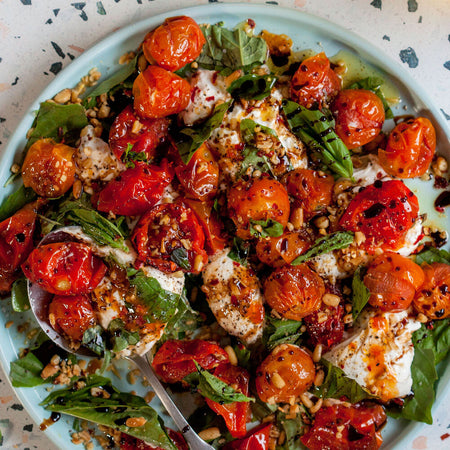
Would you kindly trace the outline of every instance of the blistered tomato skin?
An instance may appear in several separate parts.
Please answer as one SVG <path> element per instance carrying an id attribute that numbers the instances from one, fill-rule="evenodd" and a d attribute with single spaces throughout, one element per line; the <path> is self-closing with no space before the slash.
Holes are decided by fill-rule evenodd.
<path id="1" fill-rule="evenodd" d="M 69 296 L 56 295 L 52 300 L 49 306 L 49 321 L 52 326 L 58 333 L 62 333 L 75 341 L 81 341 L 86 330 L 96 324 L 96 316 L 89 298 L 83 295 Z"/>
<path id="2" fill-rule="evenodd" d="M 143 51 L 146 58 L 151 64 L 155 64 L 167 70 L 172 72 L 180 69 L 187 64 L 195 60 L 200 54 L 203 46 L 206 41 L 202 32 L 199 26 L 192 18 L 185 16 L 167 18 L 164 23 L 146 36 L 142 45 Z"/>
<path id="3" fill-rule="evenodd" d="M 418 218 L 419 208 L 418 199 L 410 189 L 400 180 L 378 181 L 370 185 L 356 195 L 350 203 L 339 221 L 339 226 L 345 230 L 354 232 L 359 231 L 364 234 L 365 240 L 361 245 L 369 251 L 373 251 L 378 246 L 385 250 L 396 250 L 404 244 L 404 236 Z"/>
<path id="4" fill-rule="evenodd" d="M 207 261 L 207 254 L 204 248 L 205 242 L 205 236 L 202 228 L 194 212 L 180 201 L 176 203 L 156 205 L 142 216 L 134 229 L 131 239 L 133 246 L 138 251 L 138 260 L 157 268 L 166 273 L 170 273 L 180 270 L 187 272 L 198 273 L 202 271 Z M 174 256 L 179 253 L 179 257 Z"/>
<path id="5" fill-rule="evenodd" d="M 189 105 L 191 89 L 189 82 L 175 74 L 157 66 L 150 66 L 138 75 L 133 84 L 134 108 L 138 115 L 144 118 L 162 118 L 170 115 L 179 113 Z"/>
<path id="6" fill-rule="evenodd" d="M 289 219 L 290 207 L 288 194 L 285 187 L 279 181 L 266 178 L 261 178 L 252 180 L 248 182 L 240 181 L 231 188 L 228 195 L 228 206 L 229 214 L 237 228 L 237 236 L 244 239 L 250 239 L 251 235 L 250 230 L 251 220 L 257 221 L 271 219 L 281 224 L 284 228 L 287 224 Z"/>
<path id="7" fill-rule="evenodd" d="M 235 438 L 239 438 L 245 436 L 247 432 L 246 427 L 247 420 L 250 410 L 250 406 L 249 402 L 235 402 L 227 404 L 221 404 L 206 398 L 206 403 L 213 411 L 222 416 L 231 435 Z M 250 375 L 246 369 L 226 363 L 222 363 L 214 369 L 213 375 L 222 381 L 230 385 L 235 385 L 237 391 L 247 396 L 249 393 L 249 387 Z"/>
<path id="8" fill-rule="evenodd" d="M 322 52 L 314 56 L 308 58 L 303 61 L 293 77 L 291 83 L 291 98 L 301 105 L 307 108 L 311 108 L 315 105 L 323 106 L 328 103 L 331 99 L 335 97 L 341 88 L 341 80 L 335 72 L 331 69 L 329 61 L 324 52 Z"/>
<path id="9" fill-rule="evenodd" d="M 340 92 L 334 101 L 331 108 L 335 118 L 336 123 L 335 128 L 337 134 L 349 149 L 364 145 L 370 142 L 378 136 L 385 120 L 384 106 L 380 98 L 374 93 L 370 91 L 361 89 L 347 89 Z"/>
<path id="10" fill-rule="evenodd" d="M 178 340 L 173 340 L 167 341 L 162 345 L 153 358 L 152 365 L 156 373 L 167 383 L 175 383 L 180 381 L 189 374 L 197 370 L 194 361 L 196 361 L 203 369 L 212 370 L 220 364 L 228 363 L 228 355 L 221 347 L 214 343 L 198 339 L 188 341 Z"/>
<path id="11" fill-rule="evenodd" d="M 317 171 L 306 169 L 297 169 L 290 172 L 285 176 L 284 181 L 288 192 L 295 200 L 303 210 L 307 216 L 311 216 L 322 211 L 331 204 L 334 182 L 334 178 L 330 175 L 322 175 Z"/>
<path id="12" fill-rule="evenodd" d="M 20 266 L 27 258 L 30 253 L 33 249 L 33 234 L 35 229 L 36 215 L 33 203 L 26 206 L 17 212 L 11 217 L 5 220 L 0 223 L 0 293 L 7 292 L 11 289 L 11 285 L 20 275 Z"/>
<path id="13" fill-rule="evenodd" d="M 39 196 L 47 198 L 56 198 L 61 196 L 67 192 L 73 184 L 75 179 L 75 164 L 73 160 L 75 149 L 64 144 L 54 142 L 51 138 L 47 138 L 38 140 L 29 148 L 22 166 L 22 176 L 25 187 L 31 187 Z"/>
<path id="14" fill-rule="evenodd" d="M 167 118 L 149 119 L 144 119 L 137 116 L 131 105 L 128 105 L 115 119 L 111 127 L 109 135 L 109 144 L 112 151 L 118 159 L 122 159 L 122 154 L 132 145 L 132 152 L 139 153 L 144 152 L 150 161 L 155 155 L 156 147 L 164 140 L 168 133 L 169 120 Z"/>
<path id="15" fill-rule="evenodd" d="M 117 178 L 109 182 L 100 192 L 96 202 L 96 206 L 99 211 L 121 215 L 130 216 L 143 214 L 161 200 L 164 190 L 170 183 L 174 175 L 172 170 L 167 163 L 166 159 L 158 166 L 150 165 L 136 162 L 134 168 L 130 168 L 121 173 Z"/>
<path id="16" fill-rule="evenodd" d="M 442 319 L 450 317 L 450 265 L 442 263 L 433 263 L 429 265 L 425 263 L 422 267 L 425 277 L 423 284 L 419 288 L 414 299 L 414 306 L 417 311 L 423 314 L 431 320 Z"/>
<path id="17" fill-rule="evenodd" d="M 364 283 L 371 293 L 369 300 L 370 305 L 382 311 L 392 312 L 396 312 L 404 310 L 408 308 L 412 302 L 418 288 L 423 284 L 425 277 L 424 273 L 421 267 L 409 259 L 396 253 L 387 253 L 379 256 L 371 263 L 364 278 Z"/>
<path id="18" fill-rule="evenodd" d="M 388 174 L 401 178 L 411 178 L 422 176 L 428 169 L 433 158 L 436 146 L 436 133 L 432 123 L 426 118 L 420 117 L 415 119 L 411 119 L 400 123 L 393 129 L 389 136 L 385 149 L 379 149 L 378 153 L 380 164 Z"/>
<path id="19" fill-rule="evenodd" d="M 272 428 L 273 424 L 269 422 L 257 427 L 252 429 L 245 438 L 235 440 L 227 444 L 223 448 L 223 450 L 269 450 L 270 432 Z"/>
<path id="20" fill-rule="evenodd" d="M 297 266 L 291 266 L 287 265 L 276 269 L 267 279 L 264 286 L 264 295 L 268 304 L 284 318 L 295 320 L 299 320 L 319 309 L 325 292 L 325 286 L 322 278 L 305 264 L 301 264 Z"/>
<path id="21" fill-rule="evenodd" d="M 258 395 L 262 401 L 271 404 L 282 402 L 287 403 L 304 393 L 312 385 L 315 375 L 315 368 L 314 363 L 310 355 L 304 350 L 297 346 L 289 344 L 282 344 L 275 348 L 271 353 L 261 364 L 257 369 L 255 382 Z"/>
<path id="22" fill-rule="evenodd" d="M 108 269 L 99 257 L 98 258 L 86 244 L 71 242 L 42 245 L 33 250 L 26 261 L 22 266 L 22 270 L 27 278 L 34 283 L 38 284 L 41 288 L 53 294 L 68 295 L 86 294 L 92 291 L 100 282 Z"/>

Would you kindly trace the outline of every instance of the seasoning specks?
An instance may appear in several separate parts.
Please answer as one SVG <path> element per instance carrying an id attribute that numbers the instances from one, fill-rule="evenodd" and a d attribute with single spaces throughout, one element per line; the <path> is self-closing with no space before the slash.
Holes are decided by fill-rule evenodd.
<path id="1" fill-rule="evenodd" d="M 374 0 L 369 4 L 375 8 L 380 9 L 381 11 L 382 7 L 382 0 Z"/>

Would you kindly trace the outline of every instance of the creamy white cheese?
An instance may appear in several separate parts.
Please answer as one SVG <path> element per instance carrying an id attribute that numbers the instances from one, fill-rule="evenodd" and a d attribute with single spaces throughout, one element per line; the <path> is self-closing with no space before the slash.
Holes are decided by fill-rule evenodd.
<path id="1" fill-rule="evenodd" d="M 389 176 L 381 166 L 379 162 L 378 156 L 370 154 L 363 158 L 361 158 L 365 164 L 359 168 L 355 168 L 353 174 L 355 180 L 358 186 L 356 189 L 362 186 L 366 187 L 372 184 L 377 180 L 387 180 L 392 178 Z"/>
<path id="2" fill-rule="evenodd" d="M 346 375 L 356 381 L 370 392 L 385 401 L 399 397 L 404 397 L 410 393 L 412 385 L 411 371 L 410 367 L 414 356 L 414 349 L 411 337 L 413 332 L 420 328 L 420 323 L 408 317 L 408 312 L 404 311 L 396 313 L 376 313 L 372 311 L 365 311 L 360 317 L 351 334 L 342 342 L 334 347 L 327 353 L 323 357 L 344 371 Z"/>
<path id="3" fill-rule="evenodd" d="M 331 283 L 335 283 L 337 279 L 348 277 L 348 273 L 341 270 L 338 265 L 336 256 L 334 252 L 329 252 L 318 256 L 314 258 L 310 261 L 314 266 L 315 271 L 323 278 L 328 278 Z"/>
<path id="4" fill-rule="evenodd" d="M 215 316 L 220 326 L 225 329 L 228 333 L 241 339 L 244 343 L 249 344 L 256 342 L 262 335 L 264 318 L 263 313 L 263 300 L 257 277 L 247 268 L 235 262 L 227 256 L 230 250 L 229 248 L 213 255 L 203 272 L 204 289 L 211 310 Z M 239 292 L 245 292 L 245 298 L 240 297 Z M 235 292 L 235 300 L 232 299 Z M 257 318 L 260 312 L 261 316 Z"/>

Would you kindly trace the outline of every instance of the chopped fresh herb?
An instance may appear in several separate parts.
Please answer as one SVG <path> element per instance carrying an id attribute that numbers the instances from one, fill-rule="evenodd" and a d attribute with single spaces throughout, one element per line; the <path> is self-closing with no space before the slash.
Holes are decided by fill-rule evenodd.
<path id="1" fill-rule="evenodd" d="M 266 134 L 274 137 L 278 139 L 276 132 L 271 128 L 260 124 L 251 119 L 242 119 L 240 123 L 240 132 L 243 140 L 246 144 L 250 145 L 255 146 L 256 142 L 256 138 L 255 137 L 257 128 L 262 132 Z"/>
<path id="2" fill-rule="evenodd" d="M 247 171 L 251 166 L 254 170 L 258 169 L 263 173 L 273 173 L 272 167 L 268 159 L 265 155 L 261 155 L 261 151 L 255 147 L 251 146 L 246 146 L 242 153 L 244 159 L 242 160 L 241 164 L 241 168 L 239 172 L 239 176 L 245 175 Z"/>
<path id="3" fill-rule="evenodd" d="M 450 252 L 443 249 L 437 249 L 433 247 L 429 247 L 415 256 L 415 262 L 420 265 L 424 263 L 431 264 L 435 262 L 450 264 Z"/>
<path id="4" fill-rule="evenodd" d="M 26 311 L 30 309 L 29 297 L 28 296 L 27 282 L 26 278 L 22 277 L 24 278 L 20 278 L 13 283 L 11 293 L 11 301 L 13 310 L 17 312 L 22 312 Z"/>
<path id="5" fill-rule="evenodd" d="M 352 282 L 352 311 L 353 321 L 357 321 L 356 320 L 366 305 L 370 297 L 370 293 L 368 289 L 363 282 L 362 272 L 362 268 L 358 267 L 354 274 Z"/>
<path id="6" fill-rule="evenodd" d="M 250 243 L 238 237 L 234 237 L 233 242 L 233 246 L 227 256 L 234 261 L 238 262 L 240 264 L 246 268 L 248 263 L 247 259 L 249 254 L 250 248 Z"/>
<path id="7" fill-rule="evenodd" d="M 178 248 L 174 249 L 170 256 L 170 259 L 176 264 L 183 269 L 188 271 L 191 270 L 191 265 L 188 257 L 187 250 L 183 247 Z"/>
<path id="8" fill-rule="evenodd" d="M 111 321 L 108 327 L 108 331 L 111 337 L 112 349 L 113 352 L 117 353 L 125 349 L 131 345 L 137 344 L 140 340 L 138 332 L 131 332 L 125 329 L 125 325 L 123 321 L 117 318 Z"/>
<path id="9" fill-rule="evenodd" d="M 286 414 L 280 411 L 277 411 L 276 416 L 276 422 L 280 428 L 284 430 L 286 436 L 283 444 L 277 447 L 278 450 L 297 450 L 305 448 L 301 442 L 300 437 L 304 434 L 306 426 L 303 421 L 301 414 L 305 412 L 304 407 L 302 407 L 300 412 L 297 413 L 295 418 L 286 418 Z"/>
<path id="10" fill-rule="evenodd" d="M 313 246 L 305 253 L 297 257 L 290 265 L 298 265 L 318 256 L 329 253 L 334 250 L 346 248 L 353 242 L 354 238 L 354 234 L 350 232 L 337 232 L 327 235 L 316 240 Z"/>
<path id="11" fill-rule="evenodd" d="M 241 367 L 245 368 L 246 370 L 250 370 L 251 362 L 251 357 L 252 355 L 250 350 L 242 344 L 238 344 L 233 346 L 234 351 L 236 355 L 238 362 L 238 366 Z"/>
<path id="12" fill-rule="evenodd" d="M 122 155 L 121 159 L 125 164 L 127 168 L 134 168 L 135 166 L 135 162 L 139 161 L 142 162 L 148 162 L 147 153 L 146 155 L 145 151 L 137 152 L 132 151 L 133 147 L 133 144 L 128 143 L 127 147 Z"/>
<path id="13" fill-rule="evenodd" d="M 72 104 L 62 105 L 52 102 L 46 101 L 41 104 L 35 120 L 33 124 L 33 130 L 29 137 L 25 148 L 26 150 L 39 139 L 46 138 L 52 138 L 59 143 L 64 136 L 64 143 L 68 145 L 74 144 L 79 137 L 79 131 L 89 124 L 84 109 L 80 104 Z"/>
<path id="14" fill-rule="evenodd" d="M 212 115 L 204 122 L 198 125 L 184 128 L 175 133 L 174 137 L 177 148 L 182 159 L 185 164 L 188 164 L 191 158 L 196 151 L 211 135 L 214 130 L 219 127 L 223 120 L 225 114 L 231 104 L 231 100 L 216 106 Z"/>
<path id="15" fill-rule="evenodd" d="M 176 450 L 177 448 L 171 441 L 162 425 L 162 421 L 158 416 L 155 410 L 148 405 L 143 398 L 131 394 L 120 392 L 113 386 L 110 379 L 96 375 L 92 375 L 85 379 L 85 386 L 77 391 L 74 387 L 78 379 L 74 380 L 68 388 L 55 390 L 40 403 L 49 411 L 63 413 L 109 427 L 114 428 L 165 450 Z M 142 426 L 126 426 L 127 420 L 133 418 L 141 418 Z M 98 395 L 92 395 L 93 391 Z M 105 395 L 100 394 L 105 391 Z"/>
<path id="16" fill-rule="evenodd" d="M 318 110 L 309 110 L 298 104 L 284 99 L 283 104 L 283 110 L 289 125 L 293 133 L 299 137 L 311 150 L 317 154 L 320 159 L 330 170 L 343 177 L 353 179 L 353 166 L 350 153 L 344 143 L 337 135 L 334 130 L 333 125 L 324 113 Z"/>
<path id="17" fill-rule="evenodd" d="M 10 195 L 4 200 L 0 206 L 0 222 L 10 217 L 27 204 L 31 202 L 37 198 L 36 193 L 30 188 L 26 188 L 22 185 L 15 192 Z"/>
<path id="18" fill-rule="evenodd" d="M 248 70 L 255 65 L 261 65 L 266 61 L 268 51 L 266 42 L 260 37 L 249 36 L 245 31 L 240 28 L 229 30 L 218 24 L 202 26 L 202 30 L 206 40 L 201 53 L 196 61 L 200 67 L 205 69 L 231 72 L 240 69 Z"/>
<path id="19" fill-rule="evenodd" d="M 254 401 L 254 398 L 248 397 L 232 388 L 232 387 L 216 377 L 203 368 L 194 360 L 197 370 L 197 371 L 185 376 L 183 380 L 197 390 L 201 395 L 221 404 L 226 404 L 236 402 L 247 402 Z"/>
<path id="20" fill-rule="evenodd" d="M 252 236 L 265 238 L 268 237 L 280 237 L 283 233 L 283 225 L 280 223 L 272 219 L 262 220 L 254 220 L 250 219 L 250 233 Z"/>
<path id="21" fill-rule="evenodd" d="M 356 82 L 349 86 L 348 89 L 363 89 L 371 91 L 377 95 L 381 99 L 385 111 L 385 115 L 386 119 L 390 119 L 394 117 L 393 113 L 385 96 L 381 88 L 384 83 L 383 79 L 379 77 L 367 77 Z"/>
<path id="22" fill-rule="evenodd" d="M 100 325 L 96 325 L 87 329 L 83 334 L 82 345 L 90 350 L 96 354 L 100 356 L 104 354 L 107 348 L 107 340 L 105 336 L 105 331 Z"/>
<path id="23" fill-rule="evenodd" d="M 301 331 L 302 322 L 300 321 L 284 319 L 276 319 L 267 314 L 266 319 L 266 324 L 263 333 L 263 342 L 265 347 L 271 350 L 282 344 L 297 344 L 300 340 L 303 334 Z"/>
<path id="24" fill-rule="evenodd" d="M 11 382 L 14 387 L 34 387 L 45 383 L 47 381 L 40 376 L 40 375 L 44 367 L 44 365 L 31 351 L 23 357 L 10 363 L 10 376 Z"/>
<path id="25" fill-rule="evenodd" d="M 270 95 L 271 91 L 277 80 L 274 75 L 263 75 L 261 76 L 253 74 L 249 74 L 243 76 L 232 82 L 228 89 L 228 91 L 233 98 L 240 99 L 240 98 L 248 100 L 262 100 Z"/>

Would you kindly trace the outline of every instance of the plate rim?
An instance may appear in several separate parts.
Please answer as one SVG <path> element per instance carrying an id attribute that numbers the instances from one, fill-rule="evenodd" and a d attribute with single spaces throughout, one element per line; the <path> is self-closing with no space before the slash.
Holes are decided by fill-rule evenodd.
<path id="1" fill-rule="evenodd" d="M 131 23 L 109 33 L 95 42 L 79 56 L 58 73 L 55 77 L 35 98 L 10 136 L 5 147 L 0 156 L 0 180 L 9 172 L 9 164 L 3 162 L 9 157 L 17 157 L 26 140 L 25 136 L 34 119 L 34 112 L 38 109 L 41 102 L 51 98 L 62 89 L 57 87 L 67 79 L 79 78 L 82 68 L 92 57 L 97 56 L 104 50 L 125 42 L 129 38 L 143 32 L 150 27 L 154 27 L 168 17 L 175 15 L 190 15 L 194 17 L 204 15 L 226 15 L 225 20 L 239 15 L 241 20 L 245 20 L 247 15 L 266 15 L 270 12 L 271 20 L 281 20 L 298 21 L 330 37 L 360 53 L 363 59 L 376 66 L 401 83 L 418 100 L 425 105 L 433 118 L 440 126 L 444 135 L 450 143 L 450 127 L 439 108 L 419 82 L 397 61 L 360 35 L 331 20 L 292 8 L 268 4 L 242 3 L 210 3 L 169 10 L 156 15 L 147 17 L 135 23 Z M 8 367 L 10 363 L 0 345 L 0 363 L 5 373 L 7 381 L 36 424 L 39 425 L 42 418 L 38 413 L 37 404 L 31 403 L 31 397 L 39 398 L 37 392 L 32 388 L 14 388 L 9 377 Z M 418 422 L 405 421 L 406 425 L 401 432 L 390 444 L 391 448 L 404 448 L 405 443 L 411 440 L 426 424 Z M 443 399 L 444 394 L 450 392 L 450 368 L 440 378 L 433 408 L 434 411 Z M 68 437 L 61 436 L 54 427 L 50 427 L 43 433 L 58 447 L 63 449 Z M 6 329 L 0 335 L 9 335 Z M 115 69 L 119 68 L 116 62 Z"/>

